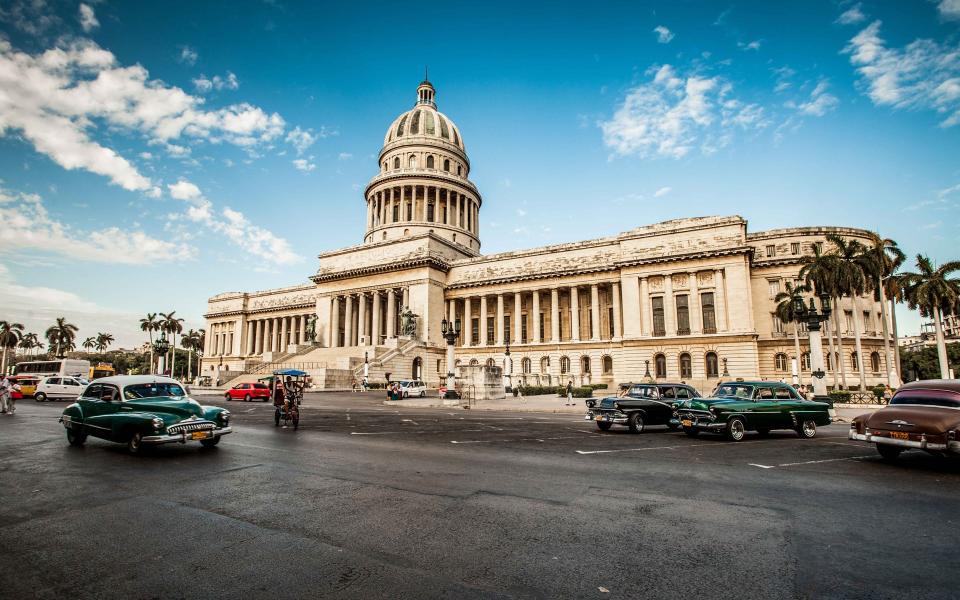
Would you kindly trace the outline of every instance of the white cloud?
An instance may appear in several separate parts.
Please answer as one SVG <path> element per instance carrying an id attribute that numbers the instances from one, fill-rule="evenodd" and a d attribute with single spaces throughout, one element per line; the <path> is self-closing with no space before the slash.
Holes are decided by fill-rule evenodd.
<path id="1" fill-rule="evenodd" d="M 155 262 L 171 260 L 179 261 L 193 258 L 195 250 L 188 246 L 154 238 L 141 231 L 112 227 L 91 231 L 77 231 L 71 225 L 58 221 L 49 214 L 39 195 L 4 191 L 1 196 L 7 200 L 0 203 L 0 222 L 5 224 L 0 230 L 0 254 L 14 254 L 27 250 L 61 255 L 73 261 L 77 260 L 116 264 L 149 264 Z"/>
<path id="2" fill-rule="evenodd" d="M 168 187 L 171 197 L 179 200 L 192 201 L 199 200 L 202 196 L 200 189 L 194 184 L 181 178 L 176 184 L 168 185 Z"/>
<path id="3" fill-rule="evenodd" d="M 345 161 L 345 160 L 349 160 L 353 158 L 353 154 L 346 152 L 340 152 L 338 156 L 338 160 Z"/>
<path id="4" fill-rule="evenodd" d="M 879 34 L 881 24 L 879 20 L 873 22 L 851 39 L 844 52 L 850 55 L 851 64 L 855 66 L 868 95 L 875 105 L 914 110 L 933 110 L 942 116 L 941 127 L 950 127 L 960 123 L 960 44 L 941 43 L 928 39 L 918 39 L 901 48 L 889 48 Z"/>
<path id="5" fill-rule="evenodd" d="M 525 209 L 519 208 L 515 210 L 518 217 L 525 217 L 528 213 Z"/>
<path id="6" fill-rule="evenodd" d="M 294 147 L 298 155 L 302 154 L 319 139 L 323 139 L 329 137 L 338 135 L 338 131 L 323 126 L 316 132 L 311 129 L 303 129 L 297 126 L 287 134 L 285 141 Z"/>
<path id="7" fill-rule="evenodd" d="M 659 156 L 681 158 L 699 145 L 702 152 L 709 154 L 728 144 L 735 129 L 760 129 L 768 125 L 762 107 L 732 98 L 732 85 L 717 76 L 680 75 L 668 64 L 647 71 L 654 74 L 653 79 L 630 90 L 610 120 L 599 123 L 605 143 L 618 155 Z"/>
<path id="8" fill-rule="evenodd" d="M 808 101 L 798 104 L 787 102 L 787 107 L 794 108 L 804 115 L 821 117 L 831 111 L 839 104 L 839 100 L 833 95 L 826 91 L 829 86 L 827 80 L 820 81 L 812 92 Z"/>
<path id="9" fill-rule="evenodd" d="M 81 3 L 79 6 L 79 13 L 78 18 L 83 30 L 88 33 L 100 25 L 95 15 L 93 8 L 87 4 Z"/>
<path id="10" fill-rule="evenodd" d="M 239 81 L 234 73 L 228 71 L 226 77 L 220 77 L 218 74 L 209 79 L 203 74 L 192 80 L 195 88 L 201 93 L 207 93 L 211 91 L 220 91 L 224 89 L 235 90 L 239 89 Z"/>
<path id="11" fill-rule="evenodd" d="M 306 159 L 296 159 L 292 161 L 292 163 L 296 169 L 307 172 L 314 170 L 317 166 L 315 164 Z"/>
<path id="12" fill-rule="evenodd" d="M 960 0 L 941 0 L 937 6 L 939 14 L 943 20 L 960 20 Z"/>
<path id="13" fill-rule="evenodd" d="M 652 31 L 657 34 L 657 39 L 658 43 L 665 44 L 669 43 L 676 36 L 672 31 L 663 25 L 659 25 Z"/>
<path id="14" fill-rule="evenodd" d="M 145 160 L 150 160 L 154 159 L 152 153 L 144 151 L 144 152 L 139 153 L 140 158 L 144 159 Z"/>
<path id="15" fill-rule="evenodd" d="M 756 40 L 746 43 L 742 42 L 738 42 L 738 46 L 741 50 L 748 51 L 750 50 L 757 51 L 759 50 L 762 44 L 762 40 Z"/>
<path id="16" fill-rule="evenodd" d="M 656 198 L 662 197 L 668 194 L 672 191 L 672 187 L 662 187 L 656 191 L 653 196 Z"/>
<path id="17" fill-rule="evenodd" d="M 193 49 L 188 46 L 182 46 L 178 59 L 180 62 L 191 66 L 195 65 L 198 58 L 198 53 Z"/>
<path id="18" fill-rule="evenodd" d="M 858 3 L 853 6 L 844 12 L 836 19 L 835 23 L 842 25 L 848 25 L 861 23 L 868 17 L 861 11 L 862 3 Z"/>

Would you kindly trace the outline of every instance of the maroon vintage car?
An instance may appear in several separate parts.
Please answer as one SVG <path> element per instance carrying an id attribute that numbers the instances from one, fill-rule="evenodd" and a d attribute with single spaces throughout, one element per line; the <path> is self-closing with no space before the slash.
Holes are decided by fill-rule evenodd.
<path id="1" fill-rule="evenodd" d="M 960 380 L 927 380 L 905 384 L 895 394 L 887 407 L 856 417 L 851 424 L 848 438 L 875 444 L 883 459 L 894 460 L 905 450 L 918 449 L 940 455 L 955 454 L 960 456 Z"/>

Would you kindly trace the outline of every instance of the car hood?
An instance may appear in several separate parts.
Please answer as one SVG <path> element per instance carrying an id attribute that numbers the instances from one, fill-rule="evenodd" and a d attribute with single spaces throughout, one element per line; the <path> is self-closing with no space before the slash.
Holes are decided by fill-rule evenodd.
<path id="1" fill-rule="evenodd" d="M 125 401 L 123 405 L 131 407 L 135 410 L 157 414 L 166 422 L 174 422 L 191 417 L 204 418 L 204 408 L 197 402 L 189 398 L 175 397 L 154 397 Z"/>
<path id="2" fill-rule="evenodd" d="M 904 405 L 895 405 L 883 408 L 864 416 L 866 424 L 871 430 L 898 430 L 937 433 L 942 433 L 949 430 L 960 428 L 960 410 L 941 407 L 924 407 Z M 899 425 L 894 421 L 904 421 Z"/>
<path id="3" fill-rule="evenodd" d="M 602 408 L 613 409 L 615 404 L 618 400 L 618 398 L 614 396 L 604 397 L 600 402 L 598 407 Z"/>
<path id="4" fill-rule="evenodd" d="M 707 410 L 711 407 L 736 407 L 746 405 L 750 405 L 754 404 L 751 400 L 723 398 L 698 398 L 694 399 L 683 400 L 674 404 L 678 409 Z"/>

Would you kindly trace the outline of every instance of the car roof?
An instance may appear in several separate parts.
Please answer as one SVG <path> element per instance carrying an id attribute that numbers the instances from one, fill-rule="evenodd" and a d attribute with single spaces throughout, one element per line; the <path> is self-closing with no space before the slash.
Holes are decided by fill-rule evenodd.
<path id="1" fill-rule="evenodd" d="M 779 386 L 791 388 L 793 387 L 789 384 L 781 382 L 767 381 L 725 381 L 718 385 L 735 385 L 758 386 Z"/>
<path id="2" fill-rule="evenodd" d="M 180 382 L 175 379 L 169 377 L 154 375 L 122 375 L 118 376 L 113 376 L 96 379 L 93 383 L 106 384 L 110 384 L 120 386 L 154 383 L 172 383 L 180 385 Z"/>
<path id="3" fill-rule="evenodd" d="M 960 380 L 930 379 L 932 380 L 921 380 L 903 384 L 897 391 L 913 389 L 926 389 L 946 391 L 960 393 Z"/>

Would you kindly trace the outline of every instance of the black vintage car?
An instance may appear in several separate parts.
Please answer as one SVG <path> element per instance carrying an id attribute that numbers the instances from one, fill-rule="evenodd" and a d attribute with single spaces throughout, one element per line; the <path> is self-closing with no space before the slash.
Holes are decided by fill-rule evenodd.
<path id="1" fill-rule="evenodd" d="M 641 433 L 647 425 L 665 425 L 675 430 L 679 425 L 671 423 L 675 402 L 701 397 L 695 388 L 685 384 L 665 383 L 650 383 L 648 384 L 621 384 L 618 395 L 603 398 L 598 402 L 592 399 L 587 401 L 588 411 L 585 420 L 594 421 L 600 430 L 607 431 L 615 424 L 627 426 L 632 433 Z"/>

